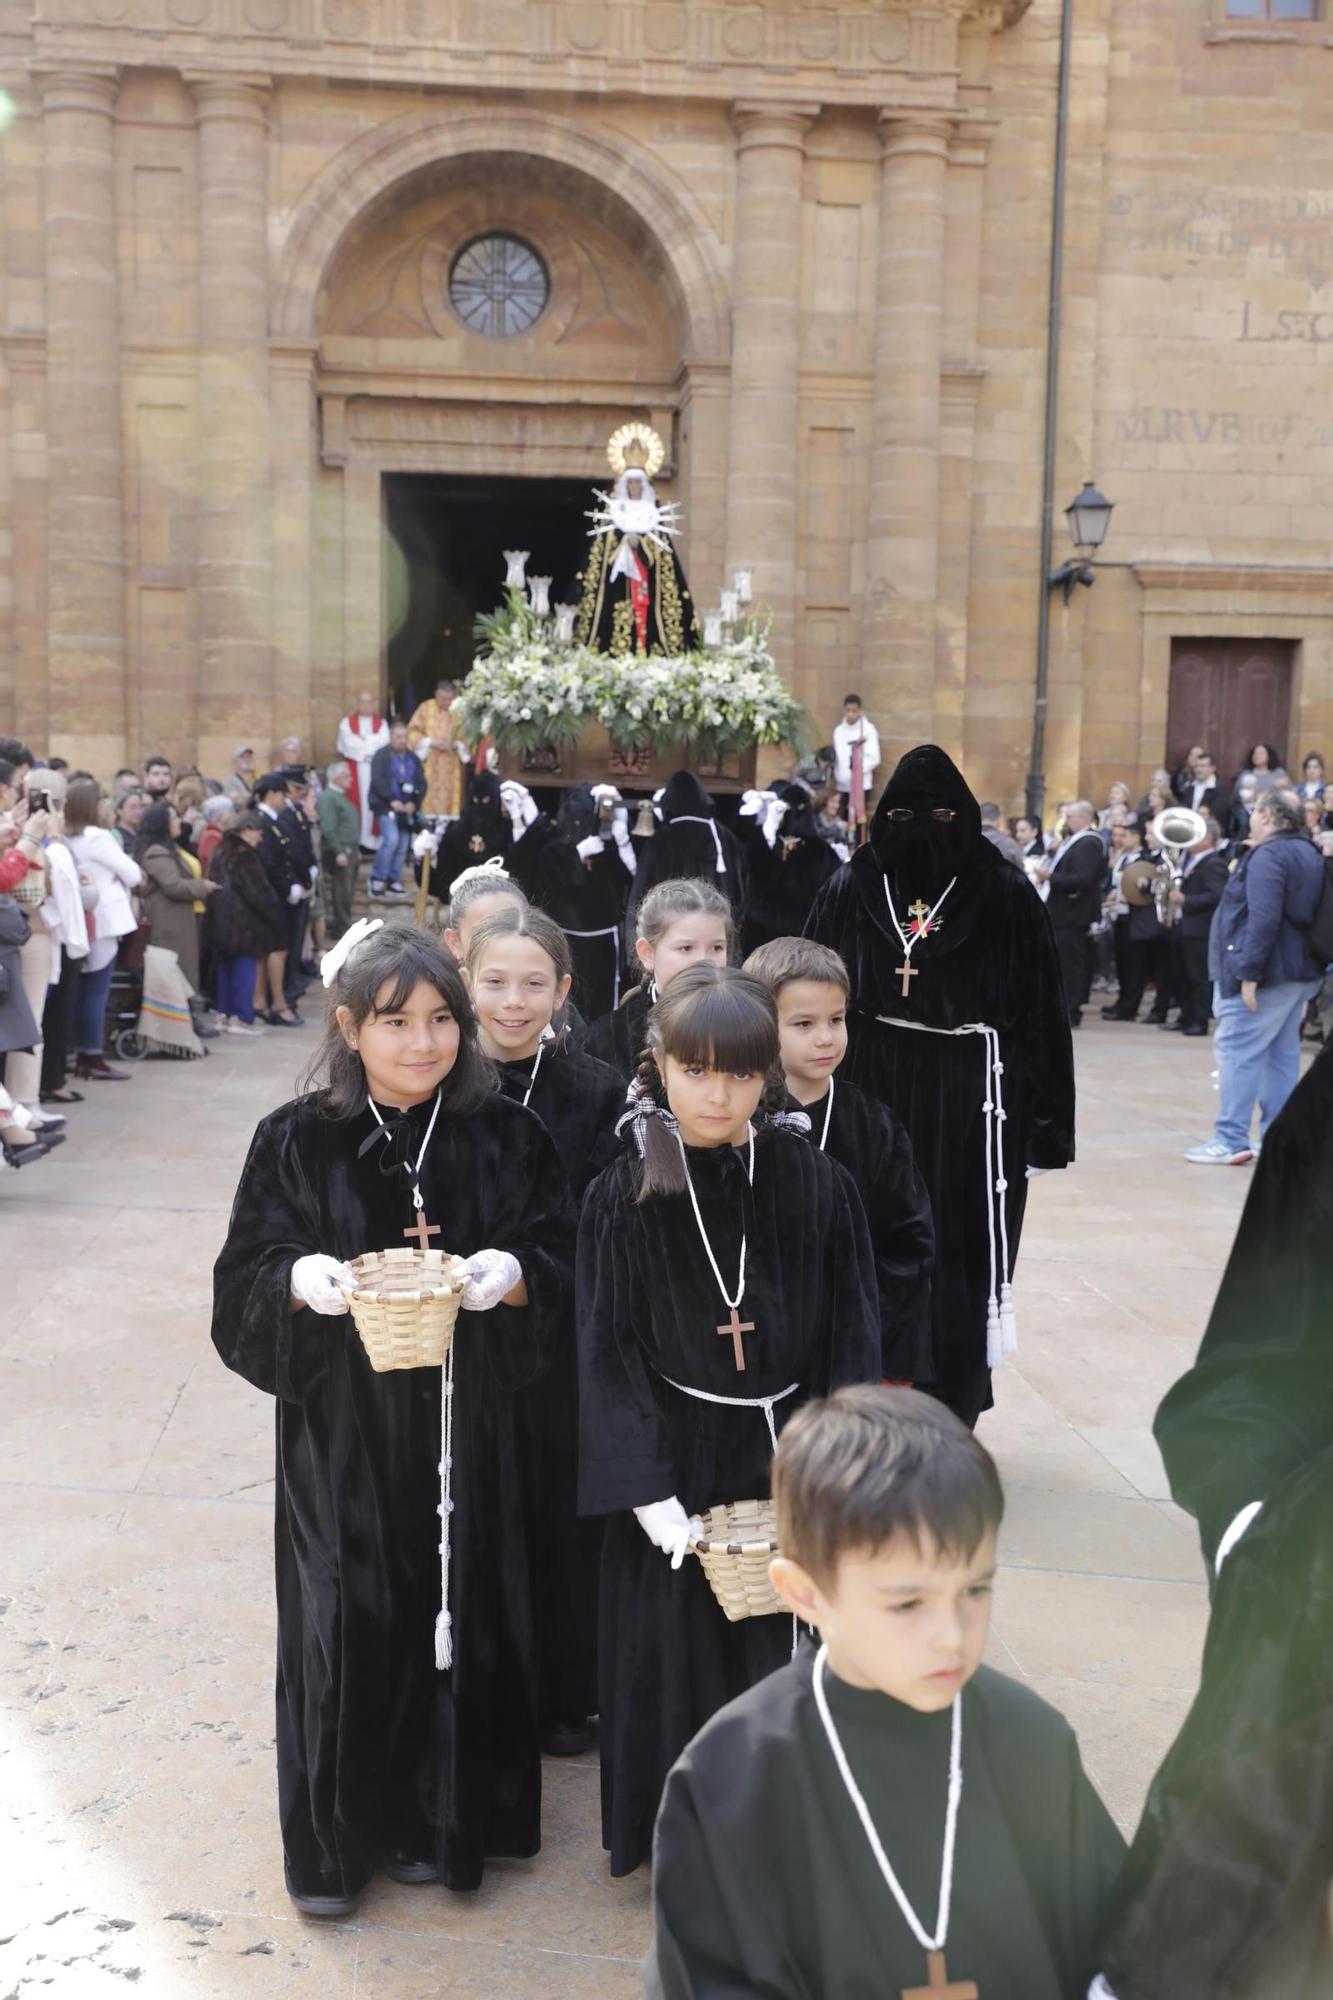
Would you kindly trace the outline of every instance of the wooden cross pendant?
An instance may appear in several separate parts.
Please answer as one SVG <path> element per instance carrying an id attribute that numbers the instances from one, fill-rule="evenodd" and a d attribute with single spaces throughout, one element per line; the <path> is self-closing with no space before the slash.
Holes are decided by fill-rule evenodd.
<path id="1" fill-rule="evenodd" d="M 927 1956 L 928 1983 L 926 1987 L 901 1989 L 901 2000 L 979 2000 L 979 1989 L 974 1981 L 949 1982 L 944 1952 L 929 1952 Z"/>
<path id="2" fill-rule="evenodd" d="M 910 994 L 910 980 L 919 975 L 919 969 L 912 966 L 909 959 L 905 959 L 904 964 L 897 969 L 901 982 L 901 989 L 902 997 L 907 998 Z"/>
<path id="3" fill-rule="evenodd" d="M 420 1249 L 424 1252 L 430 1248 L 429 1238 L 441 1233 L 440 1226 L 425 1224 L 424 1208 L 416 1210 L 414 1223 L 402 1232 L 406 1238 L 417 1237 Z"/>
<path id="4" fill-rule="evenodd" d="M 746 1362 L 741 1335 L 755 1331 L 754 1322 L 741 1322 L 738 1307 L 733 1306 L 730 1310 L 730 1322 L 719 1325 L 715 1330 L 719 1336 L 729 1336 L 733 1339 L 736 1372 L 745 1372 Z"/>

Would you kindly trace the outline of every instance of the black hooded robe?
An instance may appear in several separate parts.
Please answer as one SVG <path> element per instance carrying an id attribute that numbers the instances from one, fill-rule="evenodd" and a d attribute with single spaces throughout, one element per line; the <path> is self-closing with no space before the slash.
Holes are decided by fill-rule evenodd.
<path id="1" fill-rule="evenodd" d="M 452 1669 L 436 1671 L 433 1632 L 440 1601 L 440 1371 L 430 1369 L 373 1373 L 352 1320 L 289 1308 L 290 1274 L 296 1258 L 317 1251 L 342 1259 L 401 1243 L 413 1211 L 409 1180 L 397 1168 L 421 1149 L 431 1106 L 385 1115 L 392 1133 L 383 1141 L 368 1109 L 345 1123 L 324 1117 L 310 1098 L 290 1102 L 260 1122 L 240 1181 L 226 1241 L 216 1263 L 212 1341 L 226 1365 L 277 1399 L 275 1558 L 278 1620 L 277 1743 L 280 1815 L 288 1885 L 297 1895 L 355 1895 L 388 1852 L 435 1860 L 447 1888 L 476 1888 L 487 1856 L 531 1856 L 539 1849 L 541 1788 L 529 1567 L 531 1527 L 520 1478 L 514 1395 L 540 1375 L 567 1319 L 573 1229 L 561 1164 L 540 1120 L 497 1095 L 464 1120 L 440 1116 L 420 1175 L 426 1214 L 451 1252 L 508 1249 L 522 1265 L 530 1305 L 459 1316 L 455 1337 L 450 1597 L 455 1651 Z"/>
<path id="2" fill-rule="evenodd" d="M 507 873 L 514 842 L 512 827 L 502 808 L 500 798 L 500 780 L 491 772 L 469 770 L 463 811 L 445 829 L 431 867 L 431 894 L 446 905 L 450 898 L 450 883 L 469 866 L 481 866 L 497 856 L 505 858 Z"/>
<path id="3" fill-rule="evenodd" d="M 902 758 L 877 807 L 869 840 L 819 894 L 806 933 L 839 952 L 851 976 L 847 1077 L 889 1107 L 906 1128 L 931 1201 L 937 1242 L 932 1299 L 932 1377 L 917 1381 L 972 1425 L 992 1403 L 988 1349 L 989 1302 L 1004 1280 L 1004 1232 L 1010 1273 L 1016 1259 L 1026 1198 L 1026 1167 L 1066 1167 L 1074 1152 L 1074 1080 L 1071 1038 L 1049 917 L 1034 889 L 981 835 L 978 805 L 953 761 L 936 746 L 923 746 Z M 916 901 L 933 907 L 951 879 L 956 880 L 930 933 L 912 947 L 910 997 L 902 994 L 904 951 L 890 916 L 886 881 L 905 929 Z M 1000 1121 L 1002 1173 L 988 1165 L 988 1130 L 995 1135 L 986 1038 L 956 1031 L 980 1022 L 998 1033 L 1004 1120 Z M 917 814 L 903 829 L 887 817 L 897 807 Z M 946 825 L 930 819 L 931 808 L 951 809 L 957 817 Z"/>
<path id="4" fill-rule="evenodd" d="M 518 1398 L 519 1420 L 529 1445 L 525 1456 L 532 1479 L 536 1539 L 533 1554 L 534 1616 L 540 1667 L 540 1715 L 542 1722 L 582 1722 L 597 1710 L 597 1595 L 602 1536 L 600 1522 L 578 1516 L 578 1395 L 573 1296 L 551 1368 Z M 589 1183 L 621 1153 L 615 1127 L 625 1107 L 625 1087 L 615 1071 L 592 1058 L 557 1048 L 544 1050 L 540 1059 L 497 1064 L 503 1094 L 536 1113 L 554 1142 L 576 1210 Z"/>
<path id="5" fill-rule="evenodd" d="M 657 802 L 654 834 L 635 842 L 638 864 L 626 911 L 626 949 L 632 949 L 636 913 L 645 896 L 658 882 L 683 878 L 702 880 L 719 890 L 729 903 L 736 923 L 741 920 L 748 891 L 748 874 L 744 851 L 735 834 L 717 821 L 714 801 L 691 771 L 673 773 Z"/>
<path id="6" fill-rule="evenodd" d="M 931 1357 L 931 1290 L 935 1253 L 935 1234 L 929 1196 L 916 1166 L 907 1132 L 885 1105 L 839 1076 L 831 1082 L 832 1095 L 803 1106 L 791 1099 L 789 1108 L 802 1110 L 811 1123 L 811 1141 L 847 1170 L 860 1195 L 868 1223 L 878 1276 L 882 1337 L 881 1370 L 885 1380 L 913 1383 L 929 1372 Z"/>
<path id="7" fill-rule="evenodd" d="M 578 843 L 600 833 L 598 813 L 590 784 L 572 786 L 562 803 L 554 825 L 543 816 L 513 844 L 508 868 L 530 899 L 560 925 L 569 942 L 574 971 L 572 997 L 585 1021 L 593 1022 L 619 1005 L 621 986 L 622 921 L 633 881 L 614 839 L 604 838 L 601 851 L 585 858 L 578 853 Z"/>
<path id="8" fill-rule="evenodd" d="M 1196 1363 L 1165 1397 L 1154 1426 L 1176 1502 L 1196 1517 L 1210 1571 L 1224 1535 L 1241 1510 L 1262 1501 L 1262 1509 L 1230 1551 L 1217 1577 L 1198 1693 L 1180 1734 L 1154 1779 L 1117 1899 L 1118 1917 L 1104 1967 L 1117 2000 L 1175 2000 L 1185 1994 L 1240 2000 L 1325 2000 L 1333 1990 L 1333 1946 L 1329 1916 L 1333 1869 L 1333 1352 L 1329 1318 L 1333 1287 L 1333 1054 L 1321 1053 L 1267 1134 L 1225 1276 Z"/>
<path id="9" fill-rule="evenodd" d="M 745 845 L 748 889 L 741 925 L 742 958 L 774 939 L 803 935 L 816 896 L 841 866 L 839 855 L 817 829 L 809 795 L 801 785 L 784 786 L 778 794 L 788 805 L 771 848 L 758 821 L 751 821 L 753 831 Z"/>
<path id="10" fill-rule="evenodd" d="M 790 1657 L 793 1622 L 783 1614 L 727 1621 L 695 1557 L 673 1572 L 669 1557 L 650 1542 L 631 1509 L 676 1495 L 690 1515 L 722 1502 L 768 1496 L 772 1445 L 762 1409 L 702 1401 L 684 1390 L 751 1399 L 786 1395 L 772 1407 L 778 1431 L 801 1402 L 846 1383 L 879 1379 L 879 1320 L 874 1264 L 862 1207 L 843 1170 L 794 1133 L 767 1128 L 756 1136 L 753 1190 L 748 1182 L 746 1148 L 686 1149 L 690 1174 L 715 1257 L 729 1286 L 735 1283 L 743 1231 L 748 1253 L 742 1317 L 756 1328 L 742 1337 L 747 1367 L 737 1372 L 733 1342 L 715 1330 L 728 1319 L 686 1193 L 639 1200 L 641 1163 L 628 1151 L 589 1188 L 580 1221 L 577 1284 L 580 1408 L 580 1502 L 583 1512 L 607 1519 L 601 1582 L 600 1699 L 604 1836 L 614 1876 L 629 1873 L 647 1859 L 664 1779 L 678 1754 L 712 1712 Z"/>
<path id="11" fill-rule="evenodd" d="M 654 1859 L 655 1936 L 644 1974 L 647 2000 L 885 2000 L 927 1985 L 926 1960 L 885 1882 L 834 1762 L 812 1692 L 815 1647 L 803 1639 L 798 1657 L 715 1716 L 671 1772 L 657 1829 Z M 975 1981 L 983 2000 L 1084 2000 L 1095 1971 L 1124 1842 L 1085 1774 L 1073 1732 L 1064 1718 L 1023 1685 L 983 1665 L 962 1694 L 962 1792 L 945 1960 L 950 1981 Z M 851 1767 L 905 1894 L 927 1926 L 935 1923 L 946 1812 L 951 1713 L 924 1714 L 827 1673 L 824 1691 Z M 1213 2000 L 1182 1987 L 1172 2000 Z"/>

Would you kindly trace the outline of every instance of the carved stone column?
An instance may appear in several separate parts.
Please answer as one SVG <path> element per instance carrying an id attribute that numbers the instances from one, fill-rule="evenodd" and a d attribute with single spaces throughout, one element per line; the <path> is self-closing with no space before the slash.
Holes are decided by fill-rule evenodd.
<path id="1" fill-rule="evenodd" d="M 862 691 L 885 736 L 885 777 L 897 753 L 931 737 L 936 656 L 936 601 L 939 555 L 939 471 L 947 161 L 954 121 L 940 115 L 883 115 L 870 493 L 867 532 Z"/>
<path id="2" fill-rule="evenodd" d="M 115 68 L 67 66 L 41 74 L 47 352 L 49 745 L 96 769 L 113 769 L 125 755 L 125 595 L 121 408 L 113 116 L 119 85 Z"/>
<path id="3" fill-rule="evenodd" d="M 196 105 L 199 218 L 198 583 L 200 760 L 205 768 L 225 768 L 235 743 L 252 741 L 263 763 L 271 752 L 274 729 L 271 648 L 273 532 L 270 477 L 267 206 L 269 84 L 266 78 L 187 74 Z"/>
<path id="4" fill-rule="evenodd" d="M 793 665 L 798 463 L 797 428 L 800 278 L 800 221 L 805 137 L 819 109 L 813 105 L 739 105 L 732 111 L 737 137 L 737 179 L 734 232 L 733 332 L 727 487 L 727 582 L 734 564 L 752 568 L 756 601 L 773 609 L 773 651 L 790 676 Z"/>

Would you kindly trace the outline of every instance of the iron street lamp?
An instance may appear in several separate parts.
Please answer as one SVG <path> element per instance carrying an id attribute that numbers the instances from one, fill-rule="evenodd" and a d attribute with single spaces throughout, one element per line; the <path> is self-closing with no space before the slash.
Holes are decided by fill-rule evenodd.
<path id="1" fill-rule="evenodd" d="M 1050 587 L 1062 586 L 1065 604 L 1069 603 L 1076 584 L 1091 588 L 1095 580 L 1095 571 L 1091 558 L 1104 543 L 1109 529 L 1114 503 L 1107 500 L 1092 481 L 1086 481 L 1080 493 L 1065 511 L 1077 556 L 1065 563 L 1048 578 Z"/>

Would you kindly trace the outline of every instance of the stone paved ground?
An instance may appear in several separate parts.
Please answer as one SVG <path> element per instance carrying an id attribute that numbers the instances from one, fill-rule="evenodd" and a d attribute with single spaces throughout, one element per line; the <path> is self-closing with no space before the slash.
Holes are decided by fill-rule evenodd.
<path id="1" fill-rule="evenodd" d="M 473 1898 L 376 1883 L 355 1920 L 326 1929 L 296 1921 L 284 1894 L 273 1802 L 270 1406 L 219 1366 L 207 1341 L 210 1265 L 254 1120 L 288 1091 L 307 1034 L 216 1042 L 206 1065 L 143 1064 L 128 1085 L 93 1088 L 58 1159 L 0 1182 L 0 1521 L 0 1995 L 76 2000 L 135 1989 L 162 1999 L 424 2000 L 433 1994 L 630 2000 L 646 1930 L 646 1881 L 610 1882 L 597 1841 L 597 1773 L 591 1761 L 547 1767 L 546 1848 L 536 1863 L 497 1865 Z M 1078 1170 L 1035 1185 L 1017 1287 L 1023 1349 L 982 1432 L 1001 1460 L 1011 1498 L 992 1657 L 1065 1709 L 1079 1727 L 1091 1772 L 1126 1827 L 1191 1697 L 1206 1614 L 1193 1527 L 1169 1505 L 1148 1428 L 1156 1401 L 1189 1360 L 1209 1311 L 1249 1172 L 1186 1168 L 1179 1153 L 1210 1126 L 1210 1044 L 1094 1020 L 1080 1036 L 1081 1138 Z"/>

